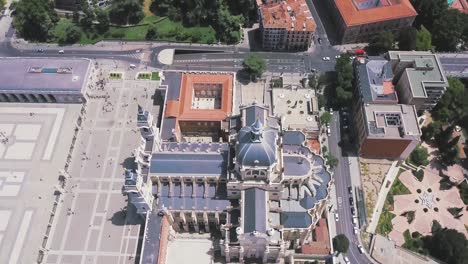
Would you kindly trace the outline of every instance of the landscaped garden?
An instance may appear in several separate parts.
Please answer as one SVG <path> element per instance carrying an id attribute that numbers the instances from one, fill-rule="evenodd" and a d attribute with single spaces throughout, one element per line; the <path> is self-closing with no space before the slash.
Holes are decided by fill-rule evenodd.
<path id="1" fill-rule="evenodd" d="M 138 73 L 137 78 L 139 80 L 150 80 L 152 77 L 152 73 Z"/>
<path id="2" fill-rule="evenodd" d="M 160 79 L 159 72 L 152 72 L 151 75 L 151 80 L 159 81 Z"/>
<path id="3" fill-rule="evenodd" d="M 112 72 L 109 74 L 109 79 L 114 80 L 122 79 L 122 73 L 118 73 Z"/>

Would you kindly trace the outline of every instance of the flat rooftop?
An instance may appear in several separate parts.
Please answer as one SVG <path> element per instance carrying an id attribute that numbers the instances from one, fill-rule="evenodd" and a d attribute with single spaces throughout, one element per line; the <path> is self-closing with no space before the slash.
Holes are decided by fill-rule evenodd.
<path id="1" fill-rule="evenodd" d="M 413 52 L 389 51 L 389 56 L 392 61 L 397 61 L 405 63 L 411 63 L 412 65 L 406 68 L 405 73 L 408 77 L 412 93 L 414 97 L 427 97 L 425 86 L 438 87 L 448 87 L 448 82 L 444 74 L 440 63 L 436 55 L 430 52 Z"/>
<path id="2" fill-rule="evenodd" d="M 391 138 L 404 138 L 414 136 L 420 136 L 421 132 L 417 120 L 417 113 L 413 105 L 395 104 L 390 105 L 384 104 L 367 104 L 363 106 L 365 109 L 365 116 L 368 126 L 369 136 Z"/>
<path id="3" fill-rule="evenodd" d="M 287 0 L 285 1 L 281 1 L 274 3 L 268 3 L 259 7 L 261 15 L 263 19 L 263 27 L 268 28 L 281 28 L 285 29 L 289 31 L 315 31 L 316 27 L 316 24 L 305 1 L 306 0 Z"/>
<path id="4" fill-rule="evenodd" d="M 360 93 L 364 102 L 369 103 L 373 102 L 386 103 L 398 103 L 398 97 L 394 85 L 392 84 L 393 74 L 390 62 L 380 57 L 365 59 L 364 63 L 356 64 L 357 71 L 359 82 Z"/>
<path id="5" fill-rule="evenodd" d="M 0 61 L 0 92 L 4 93 L 13 92 L 29 92 L 72 93 L 79 93 L 81 92 L 88 77 L 91 62 L 89 59 L 73 58 L 24 58 L 2 57 Z"/>
<path id="6" fill-rule="evenodd" d="M 319 129 L 318 116 L 318 103 L 317 98 L 315 95 L 315 91 L 311 89 L 300 88 L 296 89 L 280 88 L 272 88 L 273 102 L 273 114 L 282 116 L 283 120 L 283 127 L 286 129 L 296 129 L 312 131 Z"/>
<path id="7" fill-rule="evenodd" d="M 368 1 L 360 0 L 334 0 L 337 7 L 345 23 L 348 27 L 379 22 L 382 21 L 392 20 L 409 17 L 415 17 L 417 13 L 411 4 L 409 0 L 372 0 Z"/>

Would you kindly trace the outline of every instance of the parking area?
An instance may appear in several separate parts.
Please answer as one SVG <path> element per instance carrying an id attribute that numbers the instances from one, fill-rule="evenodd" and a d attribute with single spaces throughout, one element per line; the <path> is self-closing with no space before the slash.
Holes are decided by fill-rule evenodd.
<path id="1" fill-rule="evenodd" d="M 68 169 L 70 177 L 67 181 L 65 192 L 57 210 L 57 216 L 51 231 L 43 263 L 134 263 L 138 258 L 136 253 L 138 242 L 140 238 L 140 230 L 143 219 L 136 215 L 133 210 L 126 211 L 126 197 L 121 194 L 124 167 L 132 163 L 132 153 L 139 143 L 140 138 L 137 133 L 136 124 L 137 106 L 141 105 L 145 109 L 152 110 L 153 94 L 159 82 L 146 80 L 108 80 L 109 72 L 116 69 L 111 62 L 100 62 L 98 67 L 102 72 L 103 85 L 96 85 L 90 92 L 90 97 L 86 109 L 86 117 L 78 136 L 72 156 L 72 160 Z M 121 73 L 127 70 L 117 68 Z"/>
<path id="2" fill-rule="evenodd" d="M 43 244 L 47 225 L 51 217 L 51 211 L 55 199 L 54 192 L 54 185 L 58 183 L 59 170 L 64 167 L 74 132 L 81 105 L 39 104 L 2 104 L 0 108 L 0 263 L 36 263 L 38 257 L 39 249 Z"/>

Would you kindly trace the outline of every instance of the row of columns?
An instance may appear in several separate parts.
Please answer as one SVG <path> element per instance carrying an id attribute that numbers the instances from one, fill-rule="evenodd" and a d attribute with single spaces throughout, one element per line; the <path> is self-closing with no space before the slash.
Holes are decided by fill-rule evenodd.
<path id="1" fill-rule="evenodd" d="M 40 103 L 53 103 L 57 102 L 57 101 L 54 95 L 50 94 L 10 94 L 0 93 L 0 102 L 19 102 Z"/>
<path id="2" fill-rule="evenodd" d="M 176 232 L 183 232 L 181 231 L 189 232 L 189 224 L 186 217 L 187 212 L 181 211 L 177 220 L 177 222 L 175 218 L 172 211 L 167 211 L 165 212 L 168 216 L 169 221 Z M 200 232 L 200 224 L 203 224 L 204 228 L 203 232 L 210 233 L 210 224 L 208 216 L 208 212 L 203 212 L 203 216 L 202 219 L 198 219 L 196 211 L 190 211 L 190 220 L 194 221 L 193 226 L 195 232 Z M 220 221 L 220 217 L 219 212 L 214 212 L 215 220 L 214 224 L 218 226 Z M 182 224 L 182 229 L 180 228 L 180 224 Z"/>

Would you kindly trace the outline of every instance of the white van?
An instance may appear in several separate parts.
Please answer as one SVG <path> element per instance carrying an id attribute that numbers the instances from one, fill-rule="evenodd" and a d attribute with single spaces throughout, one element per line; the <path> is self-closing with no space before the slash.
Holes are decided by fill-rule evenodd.
<path id="1" fill-rule="evenodd" d="M 136 67 L 136 65 L 134 64 L 130 64 L 130 69 L 135 69 Z"/>

